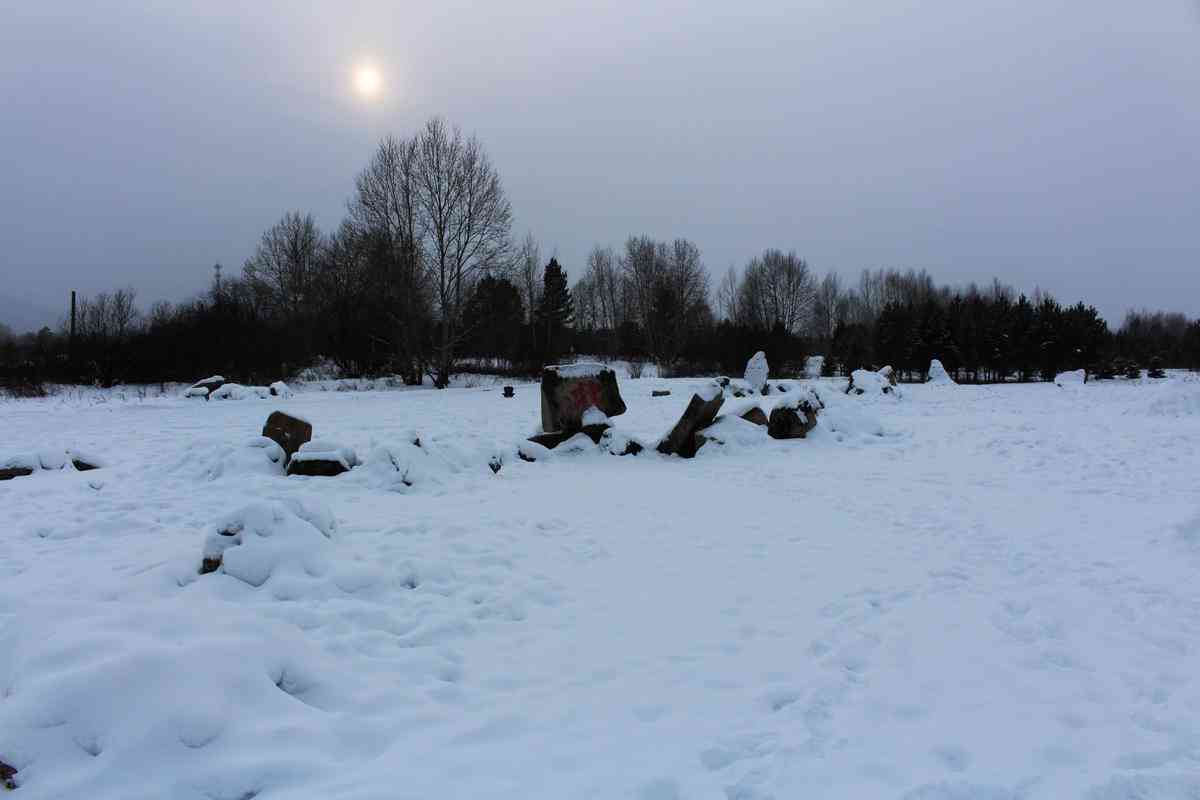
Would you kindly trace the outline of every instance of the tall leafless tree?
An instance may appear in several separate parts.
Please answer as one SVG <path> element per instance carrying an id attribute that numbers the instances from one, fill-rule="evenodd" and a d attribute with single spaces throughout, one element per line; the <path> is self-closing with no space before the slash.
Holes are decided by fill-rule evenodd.
<path id="1" fill-rule="evenodd" d="M 356 192 L 349 204 L 349 225 L 340 232 L 346 258 L 356 250 L 363 255 L 371 289 L 386 308 L 384 329 L 371 331 L 375 341 L 390 344 L 408 383 L 420 383 L 426 367 L 423 337 L 429 315 L 429 273 L 423 246 L 425 229 L 421 196 L 423 183 L 419 178 L 419 143 L 417 137 L 400 139 L 388 136 L 380 144 L 368 165 L 356 178 Z"/>
<path id="2" fill-rule="evenodd" d="M 298 212 L 289 212 L 277 223 L 265 232 L 253 257 L 245 263 L 244 277 L 255 291 L 260 294 L 263 303 L 270 313 L 289 320 L 297 320 L 312 309 L 317 299 L 313 290 L 324 239 L 311 214 L 302 215 Z"/>
<path id="3" fill-rule="evenodd" d="M 456 350 L 463 338 L 462 311 L 473 284 L 484 272 L 507 273 L 511 268 L 511 208 L 499 176 L 476 137 L 465 138 L 460 130 L 436 118 L 427 123 L 417 140 L 417 169 L 418 196 L 425 233 L 425 245 L 438 315 L 439 337 L 434 349 L 433 378 L 438 388 L 447 386 L 454 363 Z"/>
<path id="4" fill-rule="evenodd" d="M 760 256 L 753 259 L 747 266 L 739 289 L 735 316 L 742 324 L 766 330 L 780 323 L 788 333 L 799 334 L 808 327 L 816 292 L 814 280 L 805 261 L 792 252 L 787 253 L 769 248 Z"/>

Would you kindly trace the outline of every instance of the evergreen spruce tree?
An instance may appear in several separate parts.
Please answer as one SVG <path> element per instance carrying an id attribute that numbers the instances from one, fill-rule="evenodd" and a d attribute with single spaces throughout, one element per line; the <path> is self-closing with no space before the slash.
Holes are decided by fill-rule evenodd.
<path id="1" fill-rule="evenodd" d="M 543 363 L 552 363 L 567 349 L 568 339 L 568 328 L 573 324 L 573 300 L 568 286 L 566 274 L 555 257 L 545 267 L 543 278 L 543 290 L 536 314 L 536 321 L 543 350 Z"/>

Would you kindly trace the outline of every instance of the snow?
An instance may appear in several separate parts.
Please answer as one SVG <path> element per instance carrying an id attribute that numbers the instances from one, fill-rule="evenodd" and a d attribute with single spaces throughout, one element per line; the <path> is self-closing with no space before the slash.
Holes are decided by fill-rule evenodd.
<path id="1" fill-rule="evenodd" d="M 1054 382 L 1059 387 L 1082 385 L 1086 382 L 1086 371 L 1082 369 L 1060 373 L 1055 377 Z"/>
<path id="2" fill-rule="evenodd" d="M 581 424 L 585 426 L 603 424 L 609 424 L 609 417 L 594 405 L 589 407 L 582 413 Z"/>
<path id="3" fill-rule="evenodd" d="M 951 377 L 939 359 L 933 359 L 929 365 L 927 384 L 939 386 L 953 386 L 957 384 Z"/>
<path id="4" fill-rule="evenodd" d="M 761 393 L 769 375 L 769 368 L 765 352 L 759 351 L 752 356 L 747 363 L 744 374 L 744 382 L 756 392 Z"/>
<path id="5" fill-rule="evenodd" d="M 805 377 L 811 379 L 819 378 L 824 368 L 825 356 L 821 355 L 807 357 L 805 367 Z"/>
<path id="6" fill-rule="evenodd" d="M 288 398 L 292 397 L 294 393 L 288 385 L 282 381 L 277 381 L 270 384 L 269 389 L 269 395 L 284 398 Z"/>
<path id="7" fill-rule="evenodd" d="M 272 396 L 269 388 L 261 386 L 245 386 L 234 383 L 226 383 L 209 394 L 209 400 L 243 400 L 256 398 L 261 399 L 266 399 Z"/>
<path id="8" fill-rule="evenodd" d="M 207 398 L 209 394 L 209 389 L 204 387 L 191 387 L 185 391 L 184 396 L 190 398 L 192 397 Z"/>
<path id="9" fill-rule="evenodd" d="M 554 371 L 562 378 L 572 378 L 597 377 L 602 373 L 610 369 L 603 364 L 594 362 L 580 362 L 572 364 L 556 365 L 547 366 L 546 369 Z"/>
<path id="10" fill-rule="evenodd" d="M 332 440 L 314 439 L 301 445 L 296 453 L 291 457 L 296 462 L 313 461 L 338 461 L 348 470 L 359 463 L 354 449 Z"/>
<path id="11" fill-rule="evenodd" d="M 851 381 L 849 385 L 850 394 L 867 398 L 889 397 L 896 398 L 900 396 L 898 388 L 891 385 L 886 376 L 874 371 L 859 369 L 851 372 Z"/>
<path id="12" fill-rule="evenodd" d="M 776 441 L 726 409 L 695 459 L 609 455 L 606 439 L 651 441 L 679 417 L 695 380 L 622 380 L 628 411 L 601 444 L 549 451 L 523 441 L 539 416 L 536 391 L 507 402 L 479 389 L 297 393 L 287 404 L 312 421 L 317 439 L 366 454 L 364 464 L 337 480 L 288 480 L 259 433 L 270 403 L 195 403 L 179 396 L 94 402 L 90 394 L 3 402 L 4 454 L 53 462 L 68 447 L 104 455 L 103 471 L 45 470 L 0 484 L 0 760 L 19 768 L 17 798 L 271 798 L 801 798 L 1182 798 L 1200 795 L 1200 487 L 1200 382 L 1175 373 L 1162 382 L 1097 381 L 1074 393 L 1046 384 L 906 388 L 902 404 L 843 394 L 845 380 L 779 381 L 789 391 L 753 399 L 766 405 L 814 389 L 826 405 L 806 440 Z M 242 541 L 223 547 L 221 570 L 199 574 L 206 541 L 232 521 Z"/>

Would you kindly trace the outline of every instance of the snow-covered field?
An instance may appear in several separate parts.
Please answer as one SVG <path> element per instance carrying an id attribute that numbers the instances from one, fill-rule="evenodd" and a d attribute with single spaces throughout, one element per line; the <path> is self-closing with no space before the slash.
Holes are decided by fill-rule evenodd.
<path id="1" fill-rule="evenodd" d="M 979 387 L 901 386 L 901 396 L 839 396 L 836 382 L 816 382 L 829 407 L 806 441 L 774 441 L 749 430 L 690 459 L 563 452 L 533 464 L 515 459 L 515 444 L 538 428 L 537 386 L 523 384 L 509 401 L 497 389 L 301 394 L 285 400 L 87 402 L 85 397 L 0 403 L 1 456 L 71 448 L 100 457 L 100 471 L 42 471 L 0 485 L 0 760 L 19 768 L 16 797 L 231 800 L 294 798 L 593 798 L 757 800 L 768 798 L 1198 798 L 1200 780 L 1200 383 L 1179 375 L 1159 382 Z M 339 478 L 284 478 L 252 442 L 275 407 L 309 418 L 318 436 L 352 447 L 366 464 Z M 227 517 L 276 519 L 250 565 L 260 586 L 223 573 L 197 575 L 206 536 Z M 628 411 L 616 425 L 652 444 L 684 407 L 690 380 L 622 380 Z"/>

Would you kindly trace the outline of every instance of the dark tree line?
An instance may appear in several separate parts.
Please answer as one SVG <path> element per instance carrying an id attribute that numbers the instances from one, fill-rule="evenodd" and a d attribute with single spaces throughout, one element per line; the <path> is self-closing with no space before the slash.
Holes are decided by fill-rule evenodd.
<path id="1" fill-rule="evenodd" d="M 1065 369 L 1085 368 L 1097 375 L 1132 374 L 1137 367 L 1200 367 L 1200 323 L 1178 314 L 1132 311 L 1114 334 L 1091 305 L 1063 305 L 1038 291 L 1028 298 L 995 281 L 990 287 L 940 288 L 924 271 L 865 270 L 855 285 L 845 285 L 835 272 L 818 278 L 798 254 L 769 248 L 738 270 L 731 267 L 713 287 L 699 248 L 689 240 L 630 236 L 621 248 L 595 247 L 572 285 L 557 258 L 544 259 L 534 236 L 513 242 L 510 207 L 497 172 L 478 141 L 436 119 L 410 137 L 384 139 L 356 179 L 345 217 L 334 231 L 322 231 L 311 215 L 290 211 L 268 229 L 238 275 L 226 275 L 218 264 L 208 290 L 187 302 L 138 309 L 133 288 L 102 293 L 80 301 L 73 336 L 68 325 L 18 337 L 0 323 L 0 379 L 12 391 L 46 382 L 132 383 L 189 382 L 214 373 L 257 385 L 294 375 L 313 364 L 331 364 L 345 377 L 396 375 L 406 382 L 446 386 L 455 371 L 476 370 L 535 375 L 542 365 L 578 354 L 656 364 L 662 374 L 740 374 L 748 355 L 764 349 L 776 375 L 800 375 L 810 354 L 824 355 L 826 375 L 889 364 L 911 379 L 920 379 L 936 357 L 961 381 L 1044 380 Z"/>

